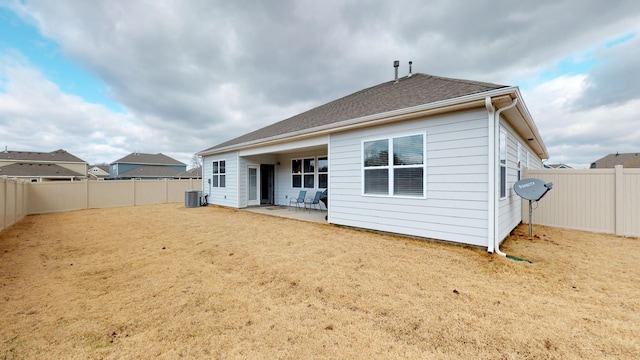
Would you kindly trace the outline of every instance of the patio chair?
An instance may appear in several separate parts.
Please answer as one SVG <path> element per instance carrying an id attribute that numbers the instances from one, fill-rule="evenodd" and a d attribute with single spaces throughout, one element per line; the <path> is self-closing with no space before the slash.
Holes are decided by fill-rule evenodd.
<path id="1" fill-rule="evenodd" d="M 290 211 L 292 204 L 295 204 L 297 210 L 301 205 L 304 206 L 306 194 L 308 192 L 305 190 L 301 190 L 299 193 L 298 197 L 290 197 L 289 200 L 289 206 L 288 210 Z"/>
<path id="2" fill-rule="evenodd" d="M 309 198 L 305 199 L 305 208 L 306 210 L 308 204 L 309 206 L 309 211 L 310 211 L 312 206 L 318 210 L 322 210 L 320 203 L 320 199 L 323 195 L 323 191 L 317 191 L 314 198 L 313 199 Z"/>

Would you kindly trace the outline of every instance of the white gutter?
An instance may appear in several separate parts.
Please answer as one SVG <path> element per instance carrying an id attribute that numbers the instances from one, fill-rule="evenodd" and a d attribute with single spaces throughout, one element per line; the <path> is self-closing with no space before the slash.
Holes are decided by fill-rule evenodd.
<path id="1" fill-rule="evenodd" d="M 499 201 L 498 196 L 496 176 L 498 171 L 499 161 L 496 156 L 499 152 L 499 134 L 500 114 L 504 111 L 512 108 L 516 106 L 518 102 L 517 97 L 508 105 L 495 111 L 493 106 L 491 97 L 485 97 L 485 106 L 488 110 L 489 132 L 489 182 L 488 213 L 488 252 L 491 253 L 495 252 L 499 255 L 506 257 L 506 253 L 500 251 L 498 238 L 499 228 L 499 209 L 497 205 Z"/>

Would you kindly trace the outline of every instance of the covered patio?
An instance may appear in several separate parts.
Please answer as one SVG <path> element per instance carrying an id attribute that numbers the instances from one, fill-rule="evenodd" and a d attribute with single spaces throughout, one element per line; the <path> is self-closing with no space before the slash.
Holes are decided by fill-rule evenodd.
<path id="1" fill-rule="evenodd" d="M 251 206 L 240 210 L 246 211 L 268 215 L 299 220 L 303 221 L 319 223 L 328 223 L 325 217 L 327 215 L 327 211 L 323 210 L 309 209 L 297 209 L 294 207 L 289 208 L 288 206 L 280 205 L 271 205 L 267 206 Z"/>

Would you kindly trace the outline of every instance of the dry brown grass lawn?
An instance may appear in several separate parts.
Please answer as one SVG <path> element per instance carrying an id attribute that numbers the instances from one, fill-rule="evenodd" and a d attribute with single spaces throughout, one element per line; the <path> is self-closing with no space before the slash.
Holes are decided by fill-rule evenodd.
<path id="1" fill-rule="evenodd" d="M 30 216 L 0 234 L 0 359 L 71 358 L 81 359 L 158 358 L 280 358 L 287 359 L 332 358 L 388 359 L 489 358 L 495 359 L 554 358 L 640 358 L 640 240 L 536 226 L 534 230 L 539 238 L 527 239 L 524 226 L 505 242 L 503 250 L 533 263 L 513 261 L 476 249 L 378 234 L 215 207 L 186 209 L 180 204 L 93 210 Z"/>

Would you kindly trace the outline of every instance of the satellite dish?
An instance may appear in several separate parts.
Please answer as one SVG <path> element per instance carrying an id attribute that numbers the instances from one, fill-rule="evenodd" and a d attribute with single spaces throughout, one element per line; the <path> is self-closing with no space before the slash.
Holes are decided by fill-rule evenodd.
<path id="1" fill-rule="evenodd" d="M 532 201 L 539 201 L 548 191 L 552 189 L 554 183 L 545 183 L 542 180 L 534 178 L 528 178 L 517 181 L 514 185 L 513 188 L 517 195 L 524 199 L 529 200 L 529 236 L 532 237 Z"/>
<path id="2" fill-rule="evenodd" d="M 526 178 L 528 179 L 523 179 L 515 183 L 513 188 L 517 195 L 518 195 L 524 199 L 534 201 L 538 201 L 553 187 L 553 183 L 546 183 L 540 179 L 532 178 Z"/>

